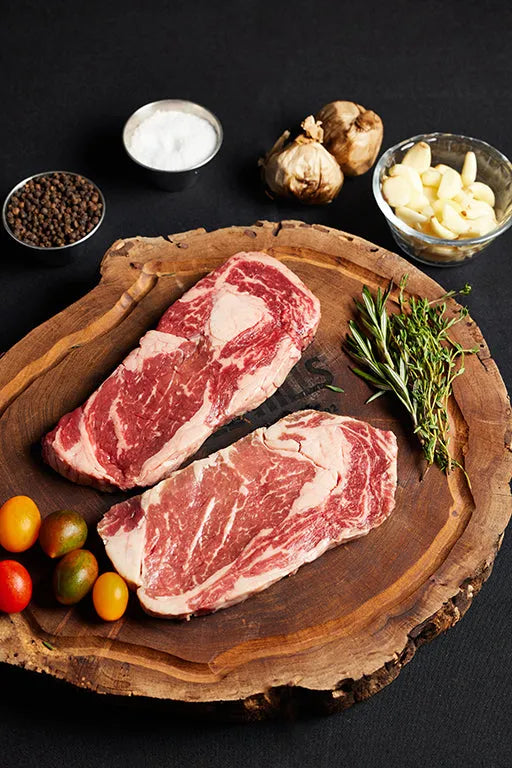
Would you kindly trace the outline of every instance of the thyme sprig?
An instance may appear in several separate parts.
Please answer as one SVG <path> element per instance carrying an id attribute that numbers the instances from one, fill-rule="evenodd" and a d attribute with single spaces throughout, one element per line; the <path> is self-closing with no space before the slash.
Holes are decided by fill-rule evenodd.
<path id="1" fill-rule="evenodd" d="M 428 465 L 435 463 L 448 474 L 454 466 L 464 469 L 449 453 L 449 432 L 448 403 L 454 379 L 464 373 L 464 355 L 477 352 L 479 348 L 465 349 L 448 335 L 449 330 L 468 315 L 468 309 L 464 306 L 451 319 L 446 316 L 446 300 L 457 295 L 467 295 L 472 289 L 468 284 L 460 291 L 450 291 L 438 300 L 428 302 L 426 298 L 404 295 L 408 277 L 404 275 L 400 281 L 398 298 L 399 312 L 388 314 L 386 304 L 395 285 L 391 281 L 385 293 L 379 288 L 374 298 L 367 286 L 363 286 L 362 301 L 356 300 L 359 322 L 349 321 L 350 330 L 346 343 L 347 350 L 360 367 L 353 368 L 354 372 L 378 390 L 366 402 L 370 402 L 387 392 L 393 393 L 409 413 Z"/>

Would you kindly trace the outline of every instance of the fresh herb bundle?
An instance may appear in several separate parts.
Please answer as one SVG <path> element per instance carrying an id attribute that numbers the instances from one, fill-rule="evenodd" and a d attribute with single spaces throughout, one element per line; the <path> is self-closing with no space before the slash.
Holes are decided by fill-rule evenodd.
<path id="1" fill-rule="evenodd" d="M 348 352 L 361 365 L 353 371 L 378 390 L 367 402 L 372 401 L 386 392 L 393 392 L 409 413 L 428 464 L 436 463 L 443 471 L 448 472 L 455 466 L 463 468 L 449 453 L 449 424 L 447 407 L 454 379 L 464 373 L 464 355 L 477 352 L 479 348 L 465 349 L 448 335 L 449 329 L 467 316 L 468 310 L 464 306 L 451 320 L 446 317 L 446 299 L 458 294 L 467 295 L 472 288 L 467 284 L 460 292 L 450 291 L 438 300 L 430 302 L 425 298 L 405 295 L 407 274 L 400 281 L 398 301 L 400 312 L 387 314 L 386 304 L 394 286 L 392 282 L 384 293 L 379 288 L 374 299 L 368 287 L 364 286 L 361 301 L 356 301 L 360 322 L 349 321 L 350 330 L 346 344 Z"/>

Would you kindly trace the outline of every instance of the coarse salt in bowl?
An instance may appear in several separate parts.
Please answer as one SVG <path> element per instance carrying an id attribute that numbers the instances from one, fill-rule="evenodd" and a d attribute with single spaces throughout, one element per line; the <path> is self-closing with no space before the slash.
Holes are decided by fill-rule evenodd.
<path id="1" fill-rule="evenodd" d="M 192 102 L 180 100 L 163 100 L 145 105 L 133 113 L 125 125 L 123 133 L 123 143 L 129 157 L 149 174 L 153 181 L 163 188 L 173 191 L 185 188 L 195 181 L 199 174 L 199 170 L 212 160 L 219 150 L 222 143 L 222 127 L 218 118 L 205 108 Z"/>
<path id="2" fill-rule="evenodd" d="M 217 143 L 217 134 L 212 124 L 203 118 L 191 113 L 159 109 L 154 112 L 135 129 L 131 138 L 130 153 L 146 166 L 159 170 L 170 171 L 188 170 L 202 164 L 214 153 Z"/>

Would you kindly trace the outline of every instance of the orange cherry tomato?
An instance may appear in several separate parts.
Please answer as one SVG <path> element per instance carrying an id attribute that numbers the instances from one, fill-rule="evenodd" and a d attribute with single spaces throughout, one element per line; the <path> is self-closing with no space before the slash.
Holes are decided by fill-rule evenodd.
<path id="1" fill-rule="evenodd" d="M 29 604 L 32 594 L 32 581 L 28 572 L 24 566 L 16 561 L 8 560 L 0 561 L 0 611 L 8 613 L 16 613 L 21 611 Z"/>
<path id="2" fill-rule="evenodd" d="M 13 497 L 6 501 L 0 509 L 0 545 L 9 552 L 18 553 L 29 549 L 37 540 L 41 523 L 41 516 L 38 508 L 34 501 L 26 496 L 20 495 Z"/>
<path id="3" fill-rule="evenodd" d="M 129 595 L 127 586 L 125 582 L 119 574 L 112 572 L 105 572 L 96 581 L 93 588 L 93 602 L 96 612 L 103 620 L 110 621 L 114 621 L 122 617 L 126 609 Z"/>

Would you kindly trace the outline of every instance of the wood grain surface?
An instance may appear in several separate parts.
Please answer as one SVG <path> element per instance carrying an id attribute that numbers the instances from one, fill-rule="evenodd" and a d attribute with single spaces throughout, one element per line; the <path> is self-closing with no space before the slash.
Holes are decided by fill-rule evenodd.
<path id="1" fill-rule="evenodd" d="M 446 477 L 436 468 L 426 469 L 406 416 L 386 396 L 367 406 L 368 387 L 352 373 L 341 343 L 363 283 L 374 289 L 409 273 L 408 290 L 433 299 L 442 295 L 442 288 L 404 260 L 361 239 L 327 227 L 286 220 L 207 232 L 200 230 L 157 238 L 132 238 L 115 242 L 103 259 L 100 284 L 86 296 L 26 336 L 0 359 L 0 501 L 20 492 L 34 497 L 44 515 L 56 509 L 73 508 L 84 514 L 90 526 L 88 545 L 106 570 L 109 566 L 94 526 L 106 509 L 124 496 L 73 485 L 45 466 L 40 459 L 40 439 L 64 413 L 81 403 L 137 343 L 171 303 L 203 275 L 238 251 L 265 250 L 295 271 L 321 300 L 322 320 L 317 337 L 277 393 L 261 407 L 221 429 L 205 443 L 195 458 L 205 455 L 296 409 L 312 407 L 350 415 L 396 432 L 399 444 L 397 505 L 389 520 L 365 537 L 337 548 L 265 591 L 232 608 L 182 622 L 147 617 L 133 599 L 124 618 L 112 624 L 96 619 L 89 597 L 71 609 L 57 605 L 50 590 L 51 565 L 37 547 L 19 558 L 34 574 L 34 599 L 23 614 L 0 617 L 0 660 L 51 674 L 100 693 L 165 699 L 194 714 L 251 719 L 288 713 L 327 712 L 344 708 L 375 693 L 395 678 L 419 646 L 458 621 L 488 576 L 511 512 L 509 481 L 512 472 L 510 404 L 501 377 L 477 326 L 469 317 L 453 334 L 465 347 L 479 345 L 479 354 L 467 358 L 465 375 L 457 379 L 450 408 L 452 448 L 471 478 L 471 489 L 459 470 Z M 343 387 L 344 395 L 325 388 L 330 383 Z M 452 299 L 448 312 L 458 307 Z"/>

